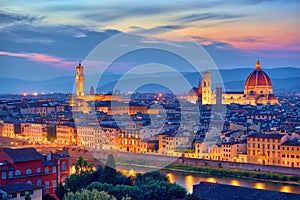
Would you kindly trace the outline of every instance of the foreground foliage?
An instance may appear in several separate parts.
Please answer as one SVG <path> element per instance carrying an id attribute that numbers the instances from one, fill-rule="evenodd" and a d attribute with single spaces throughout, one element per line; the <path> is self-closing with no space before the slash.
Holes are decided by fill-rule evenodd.
<path id="1" fill-rule="evenodd" d="M 96 171 L 93 171 L 91 166 L 81 157 L 77 162 L 75 167 L 76 173 L 71 175 L 67 180 L 65 186 L 59 185 L 56 191 L 56 194 L 59 199 L 70 200 L 92 200 L 97 199 L 134 200 L 163 200 L 184 199 L 187 192 L 184 188 L 175 183 L 170 183 L 170 182 L 167 176 L 159 172 L 155 171 L 142 174 L 138 174 L 134 177 L 130 176 L 126 176 L 119 172 L 115 168 L 115 161 L 113 156 L 109 154 L 105 168 L 99 166 Z"/>

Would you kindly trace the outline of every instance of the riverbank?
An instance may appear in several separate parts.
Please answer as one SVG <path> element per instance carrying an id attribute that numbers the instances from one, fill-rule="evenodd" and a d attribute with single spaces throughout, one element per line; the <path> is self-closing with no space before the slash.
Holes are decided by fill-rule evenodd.
<path id="1" fill-rule="evenodd" d="M 237 178 L 253 180 L 270 182 L 274 183 L 289 184 L 296 185 L 300 186 L 300 176 L 292 175 L 284 175 L 276 173 L 271 172 L 249 171 L 237 169 L 214 168 L 210 167 L 200 167 L 191 165 L 183 164 L 173 164 L 166 167 L 165 168 L 165 169 L 173 171 L 188 173 L 193 173 L 209 175 L 221 177 L 235 177 Z"/>

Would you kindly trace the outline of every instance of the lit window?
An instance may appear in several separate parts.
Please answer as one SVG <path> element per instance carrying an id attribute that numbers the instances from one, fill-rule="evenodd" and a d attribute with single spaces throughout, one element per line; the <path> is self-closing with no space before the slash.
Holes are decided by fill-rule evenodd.
<path id="1" fill-rule="evenodd" d="M 49 181 L 45 181 L 45 188 L 49 188 Z"/>
<path id="2" fill-rule="evenodd" d="M 26 172 L 27 176 L 29 174 L 31 174 L 31 169 L 27 169 Z"/>
<path id="3" fill-rule="evenodd" d="M 62 163 L 62 170 L 66 170 L 66 162 L 64 160 Z"/>
<path id="4" fill-rule="evenodd" d="M 9 171 L 8 177 L 11 178 L 13 177 L 13 171 Z"/>
<path id="5" fill-rule="evenodd" d="M 55 179 L 52 183 L 53 187 L 57 187 L 57 181 Z"/>
<path id="6" fill-rule="evenodd" d="M 6 172 L 2 172 L 2 179 L 6 179 Z"/>

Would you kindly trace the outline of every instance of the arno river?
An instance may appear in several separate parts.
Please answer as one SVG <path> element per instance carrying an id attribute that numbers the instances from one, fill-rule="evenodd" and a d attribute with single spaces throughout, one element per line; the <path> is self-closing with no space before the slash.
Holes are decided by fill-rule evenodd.
<path id="1" fill-rule="evenodd" d="M 260 189 L 272 190 L 284 192 L 296 193 L 300 194 L 300 186 L 298 185 L 283 184 L 281 183 L 266 182 L 251 180 L 233 178 L 221 177 L 214 177 L 210 175 L 206 175 L 194 173 L 188 173 L 178 172 L 170 170 L 163 170 L 160 172 L 162 172 L 168 176 L 171 182 L 175 182 L 182 186 L 186 188 L 188 192 L 192 192 L 193 185 L 198 183 L 202 181 L 213 182 L 215 182 L 227 184 L 238 186 L 242 186 Z M 134 174 L 140 172 L 144 172 L 145 170 L 134 168 L 136 167 L 131 168 L 128 166 L 124 166 L 119 170 L 123 171 L 128 174 Z M 148 169 L 145 171 L 149 171 L 149 169 Z"/>
<path id="2" fill-rule="evenodd" d="M 300 186 L 296 185 L 281 184 L 277 183 L 267 182 L 257 182 L 253 180 L 249 180 L 232 178 L 222 177 L 223 178 L 217 177 L 207 176 L 200 174 L 193 174 L 185 173 L 170 171 L 163 171 L 169 178 L 171 182 L 175 182 L 182 186 L 186 188 L 188 192 L 192 192 L 193 185 L 198 183 L 202 181 L 213 182 L 215 182 L 227 184 L 238 186 L 243 186 L 255 188 L 260 189 L 272 190 L 284 192 L 289 192 L 296 193 L 300 194 Z"/>

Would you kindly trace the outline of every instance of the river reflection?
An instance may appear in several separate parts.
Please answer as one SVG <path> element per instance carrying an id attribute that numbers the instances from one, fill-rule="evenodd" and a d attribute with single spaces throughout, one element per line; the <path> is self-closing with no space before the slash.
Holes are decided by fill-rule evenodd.
<path id="1" fill-rule="evenodd" d="M 242 186 L 254 188 L 259 189 L 273 190 L 282 192 L 295 193 L 300 194 L 300 186 L 298 185 L 293 185 L 277 183 L 267 182 L 258 182 L 251 180 L 233 178 L 221 177 L 223 178 L 217 177 L 208 176 L 201 174 L 195 174 L 178 172 L 166 170 L 161 170 L 162 173 L 166 174 L 169 178 L 170 182 L 174 183 L 175 182 L 180 185 L 184 187 L 187 191 L 191 193 L 193 188 L 193 185 L 200 183 L 202 181 L 210 182 L 215 183 L 215 182 L 232 185 L 237 186 Z M 128 175 L 134 175 L 139 172 L 143 173 L 144 171 L 142 170 L 129 168 L 125 169 L 124 168 L 120 170 L 122 171 Z"/>
<path id="2" fill-rule="evenodd" d="M 296 193 L 300 194 L 300 186 L 276 183 L 268 182 L 256 182 L 251 180 L 239 179 L 234 179 L 223 177 L 225 178 L 213 177 L 206 177 L 205 175 L 199 174 L 190 174 L 178 172 L 167 172 L 169 173 L 165 173 L 170 179 L 171 182 L 175 182 L 184 187 L 188 190 L 187 191 L 191 193 L 194 184 L 197 184 L 202 181 L 212 182 L 215 183 L 215 182 L 227 184 L 237 186 L 242 186 L 254 188 L 259 189 L 273 190 L 283 192 Z"/>

